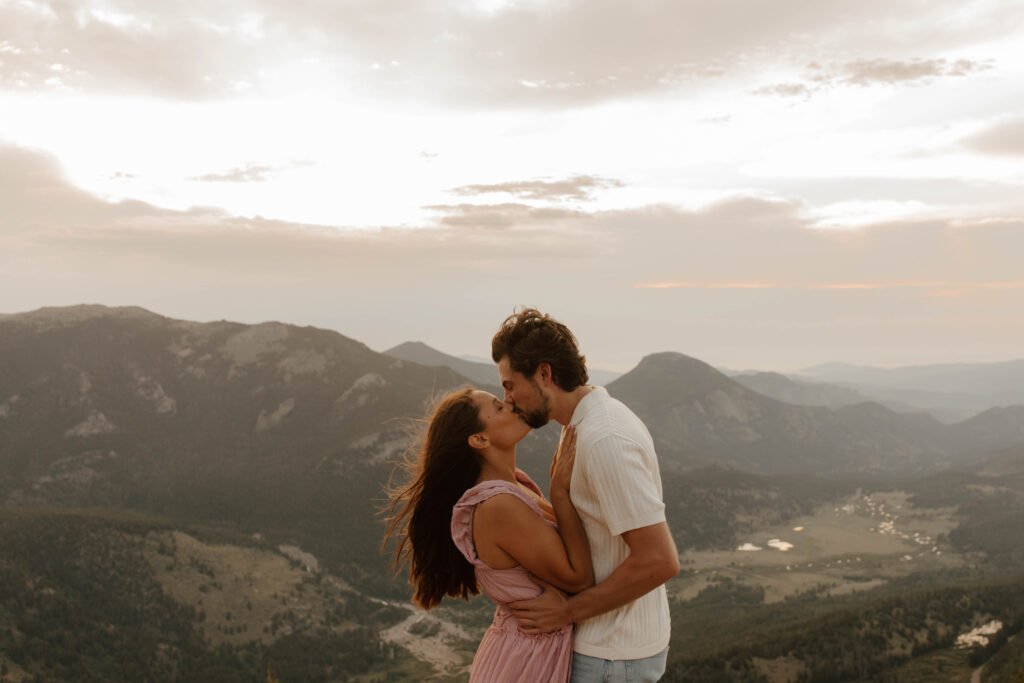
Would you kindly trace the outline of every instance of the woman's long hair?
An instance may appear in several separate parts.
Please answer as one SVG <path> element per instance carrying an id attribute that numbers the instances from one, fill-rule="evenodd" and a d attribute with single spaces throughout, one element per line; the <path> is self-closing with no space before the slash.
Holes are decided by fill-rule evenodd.
<path id="1" fill-rule="evenodd" d="M 427 610 L 437 606 L 445 596 L 468 598 L 479 593 L 473 566 L 462 556 L 451 538 L 452 507 L 466 491 L 475 484 L 481 469 L 479 456 L 468 443 L 468 437 L 484 429 L 470 389 L 448 394 L 438 404 L 431 417 L 416 458 L 399 463 L 395 471 L 404 474 L 404 483 L 388 486 L 389 504 L 386 508 L 388 526 L 382 549 L 394 535 L 399 541 L 394 553 L 392 567 L 397 573 L 406 562 L 410 562 L 409 580 L 414 590 L 413 601 Z"/>

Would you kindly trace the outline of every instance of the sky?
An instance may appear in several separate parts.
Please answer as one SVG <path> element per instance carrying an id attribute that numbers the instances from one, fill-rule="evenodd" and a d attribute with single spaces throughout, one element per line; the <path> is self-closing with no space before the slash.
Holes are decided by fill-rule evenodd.
<path id="1" fill-rule="evenodd" d="M 141 306 L 170 317 L 194 320 L 277 321 L 334 329 L 377 350 L 416 340 L 455 355 L 487 357 L 493 331 L 518 306 L 536 306 L 571 326 L 592 366 L 625 372 L 651 352 L 676 351 L 728 368 L 790 371 L 830 360 L 884 366 L 947 362 L 996 362 L 1024 355 L 1024 0 L 615 0 L 261 0 L 212 2 L 195 0 L 0 0 L 0 314 L 82 303 Z"/>

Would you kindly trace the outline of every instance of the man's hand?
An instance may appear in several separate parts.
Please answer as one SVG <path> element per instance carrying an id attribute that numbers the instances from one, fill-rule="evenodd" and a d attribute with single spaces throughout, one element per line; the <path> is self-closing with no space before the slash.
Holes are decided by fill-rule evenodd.
<path id="1" fill-rule="evenodd" d="M 536 635 L 558 631 L 572 623 L 566 596 L 557 588 L 532 575 L 530 579 L 543 589 L 542 593 L 535 598 L 507 603 L 519 622 L 519 630 L 523 633 L 529 635 Z"/>

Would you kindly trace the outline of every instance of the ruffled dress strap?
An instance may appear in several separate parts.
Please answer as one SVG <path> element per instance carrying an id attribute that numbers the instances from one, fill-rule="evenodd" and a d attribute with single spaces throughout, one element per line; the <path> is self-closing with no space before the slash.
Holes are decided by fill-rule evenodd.
<path id="1" fill-rule="evenodd" d="M 516 467 L 515 473 L 515 477 L 517 481 L 535 493 L 542 498 L 544 498 L 544 494 L 539 487 L 526 472 Z"/>
<path id="2" fill-rule="evenodd" d="M 498 494 L 513 494 L 528 504 L 538 515 L 544 516 L 536 500 L 512 482 L 501 480 L 486 480 L 467 490 L 452 509 L 451 534 L 456 547 L 471 564 L 484 566 L 477 555 L 473 535 L 473 515 L 477 504 Z"/>

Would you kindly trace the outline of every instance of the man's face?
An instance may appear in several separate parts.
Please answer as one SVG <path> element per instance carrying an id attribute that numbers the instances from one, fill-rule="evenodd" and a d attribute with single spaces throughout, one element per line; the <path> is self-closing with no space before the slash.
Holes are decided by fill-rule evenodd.
<path id="1" fill-rule="evenodd" d="M 504 356 L 498 363 L 499 376 L 504 392 L 504 400 L 513 405 L 516 413 L 520 414 L 531 428 L 537 429 L 547 424 L 550 420 L 550 400 L 534 377 L 528 377 L 517 371 L 512 370 L 508 356 Z"/>

